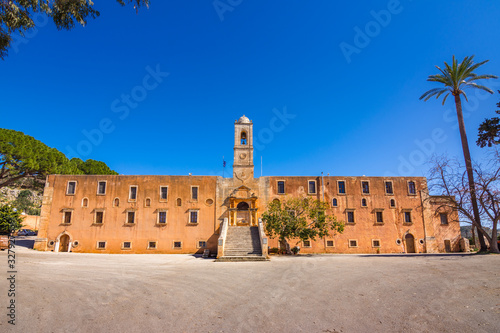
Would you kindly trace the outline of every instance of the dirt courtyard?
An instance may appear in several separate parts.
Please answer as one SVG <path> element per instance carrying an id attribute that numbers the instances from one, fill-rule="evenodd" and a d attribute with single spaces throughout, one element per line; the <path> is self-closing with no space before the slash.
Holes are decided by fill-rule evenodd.
<path id="1" fill-rule="evenodd" d="M 16 326 L 8 324 L 9 288 L 7 259 L 7 251 L 1 251 L 0 256 L 3 277 L 0 281 L 1 309 L 0 332 L 271 332 L 500 332 L 500 255 L 326 255 L 287 257 L 274 257 L 268 262 L 221 263 L 188 255 L 119 255 L 37 252 L 18 245 L 16 249 Z"/>

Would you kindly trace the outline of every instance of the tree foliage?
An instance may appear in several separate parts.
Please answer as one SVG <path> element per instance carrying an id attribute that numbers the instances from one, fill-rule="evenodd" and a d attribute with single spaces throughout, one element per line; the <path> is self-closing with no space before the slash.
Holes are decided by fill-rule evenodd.
<path id="1" fill-rule="evenodd" d="M 331 231 L 342 233 L 345 225 L 334 217 L 325 213 L 329 207 L 327 203 L 307 197 L 305 198 L 285 198 L 282 202 L 278 200 L 273 201 L 268 204 L 267 211 L 263 213 L 262 218 L 265 224 L 267 234 L 272 238 L 278 238 L 281 244 L 285 245 L 290 241 L 298 238 L 298 242 L 308 240 L 314 240 L 318 237 L 324 237 L 329 235 Z"/>
<path id="2" fill-rule="evenodd" d="M 38 13 L 45 15 L 52 19 L 54 23 L 59 30 L 71 30 L 77 23 L 85 27 L 89 18 L 93 19 L 101 15 L 94 7 L 94 3 L 90 0 L 0 0 L 0 58 L 4 59 L 7 54 L 7 50 L 12 39 L 12 34 L 17 32 L 24 36 L 24 32 L 35 27 L 33 16 Z M 149 0 L 116 0 L 120 5 L 124 6 L 129 3 L 132 3 L 136 11 L 142 6 L 149 7 Z"/>
<path id="3" fill-rule="evenodd" d="M 444 70 L 437 66 L 436 67 L 440 72 L 440 74 L 430 75 L 426 81 L 435 82 L 445 85 L 438 88 L 434 88 L 424 93 L 419 99 L 426 101 L 435 96 L 437 100 L 444 94 L 442 105 L 450 94 L 454 97 L 460 134 L 468 181 L 472 206 L 475 220 L 478 225 L 481 225 L 475 186 L 474 175 L 467 136 L 466 134 L 461 101 L 461 94 L 468 101 L 467 95 L 464 90 L 468 88 L 473 88 L 483 90 L 492 94 L 494 92 L 489 88 L 476 82 L 479 80 L 490 79 L 496 79 L 497 76 L 487 74 L 479 75 L 473 72 L 489 60 L 486 60 L 478 63 L 474 63 L 474 56 L 465 57 L 463 61 L 459 64 L 453 55 L 452 64 L 444 63 Z M 486 246 L 482 237 L 479 237 L 482 252 L 486 250 Z"/>
<path id="4" fill-rule="evenodd" d="M 17 197 L 12 203 L 12 206 L 18 210 L 16 211 L 27 213 L 25 214 L 32 215 L 40 215 L 40 207 L 36 207 L 34 203 L 32 191 L 25 189 L 20 192 Z"/>
<path id="5" fill-rule="evenodd" d="M 459 216 L 459 222 L 463 222 L 470 223 L 480 231 L 488 241 L 490 245 L 490 251 L 497 253 L 499 252 L 496 241 L 497 237 L 498 226 L 500 219 L 500 150 L 493 151 L 488 161 L 483 165 L 478 164 L 474 165 L 475 181 L 475 185 L 479 207 L 479 213 L 482 223 L 478 223 L 474 213 L 471 195 L 465 168 L 459 161 L 450 159 L 446 157 L 434 158 L 433 165 L 430 173 L 429 182 L 431 191 L 444 195 L 442 204 L 436 209 L 445 208 L 457 209 Z M 491 227 L 491 233 L 486 231 L 484 226 Z"/>
<path id="6" fill-rule="evenodd" d="M 88 160 L 84 162 L 79 159 L 73 159 L 70 161 L 65 155 L 54 148 L 50 148 L 43 143 L 21 132 L 8 129 L 0 129 L 0 188 L 13 184 L 19 180 L 30 178 L 42 180 L 49 174 L 118 174 L 101 162 L 92 160 Z"/>
<path id="7" fill-rule="evenodd" d="M 0 206 L 0 234 L 9 234 L 18 230 L 22 227 L 22 220 L 21 215 L 19 211 L 15 211 L 13 207 L 9 205 Z"/>
<path id="8" fill-rule="evenodd" d="M 480 124 L 478 131 L 479 131 L 478 137 L 476 144 L 482 148 L 486 146 L 490 147 L 500 144 L 500 117 L 494 117 L 486 120 Z M 500 115 L 500 109 L 499 110 L 495 112 Z M 500 103 L 500 102 L 496 106 L 500 108 Z M 498 92 L 500 93 L 500 89 Z"/>

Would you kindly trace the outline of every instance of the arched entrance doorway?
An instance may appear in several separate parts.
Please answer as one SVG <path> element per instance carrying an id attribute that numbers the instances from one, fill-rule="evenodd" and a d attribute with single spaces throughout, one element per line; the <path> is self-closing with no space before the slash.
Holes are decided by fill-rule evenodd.
<path id="1" fill-rule="evenodd" d="M 415 240 L 413 235 L 411 234 L 406 234 L 405 237 L 406 249 L 406 253 L 416 253 L 415 250 Z"/>
<path id="2" fill-rule="evenodd" d="M 69 252 L 70 239 L 69 235 L 65 234 L 64 234 L 60 237 L 59 244 L 59 251 L 57 252 Z"/>
<path id="3" fill-rule="evenodd" d="M 250 223 L 250 208 L 248 203 L 246 202 L 240 202 L 237 206 L 237 212 L 236 219 L 237 225 L 242 226 L 251 224 Z"/>

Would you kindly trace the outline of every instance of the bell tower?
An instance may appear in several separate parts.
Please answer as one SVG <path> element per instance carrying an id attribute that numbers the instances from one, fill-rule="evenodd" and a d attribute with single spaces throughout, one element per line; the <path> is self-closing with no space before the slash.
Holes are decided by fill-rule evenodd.
<path id="1" fill-rule="evenodd" d="M 254 179 L 253 150 L 253 123 L 244 115 L 235 122 L 235 129 L 234 133 L 235 137 L 234 152 L 233 177 L 245 181 L 248 179 Z"/>

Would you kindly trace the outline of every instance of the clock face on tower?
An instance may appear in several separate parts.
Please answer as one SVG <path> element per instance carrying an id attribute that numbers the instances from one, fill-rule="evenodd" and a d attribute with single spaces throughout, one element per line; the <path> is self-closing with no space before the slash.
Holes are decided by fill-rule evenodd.
<path id="1" fill-rule="evenodd" d="M 247 155 L 245 153 L 241 153 L 239 156 L 240 159 L 243 160 L 245 159 Z"/>

